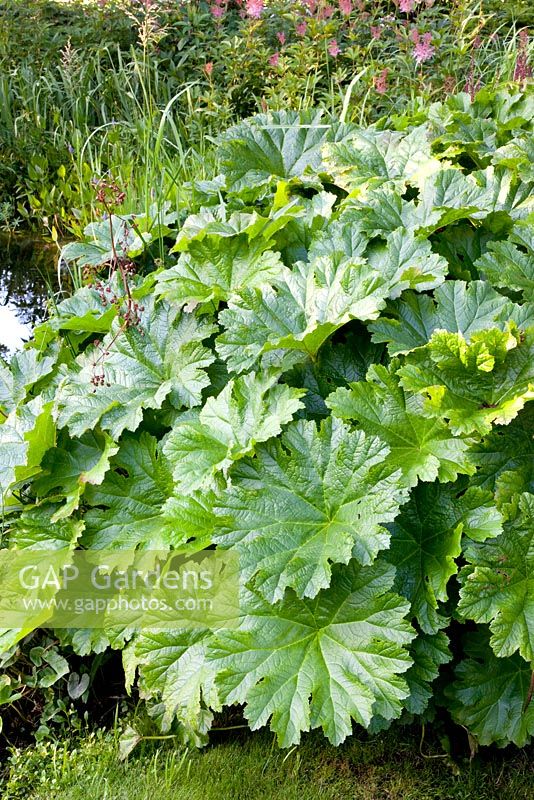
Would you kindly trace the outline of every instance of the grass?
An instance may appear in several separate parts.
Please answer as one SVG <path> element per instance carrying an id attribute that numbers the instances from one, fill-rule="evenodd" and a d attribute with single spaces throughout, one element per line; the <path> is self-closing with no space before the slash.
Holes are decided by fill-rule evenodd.
<path id="1" fill-rule="evenodd" d="M 3 800 L 141 800 L 287 800 L 415 800 L 525 800 L 532 797 L 534 789 L 534 770 L 528 750 L 486 751 L 470 761 L 464 758 L 456 764 L 436 745 L 420 744 L 417 731 L 398 729 L 375 737 L 355 737 L 339 748 L 330 747 L 319 735 L 308 735 L 300 747 L 281 752 L 270 734 L 238 735 L 197 752 L 149 743 L 142 744 L 128 762 L 120 763 L 118 756 L 118 737 L 112 732 L 97 731 L 75 740 L 41 743 L 30 748 L 12 752 L 0 790 Z"/>

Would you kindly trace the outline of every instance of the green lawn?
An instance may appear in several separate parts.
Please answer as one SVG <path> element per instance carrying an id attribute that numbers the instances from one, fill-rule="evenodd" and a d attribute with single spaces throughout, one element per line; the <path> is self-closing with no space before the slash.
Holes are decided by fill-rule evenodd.
<path id="1" fill-rule="evenodd" d="M 534 796 L 534 770 L 531 750 L 511 751 L 486 750 L 472 761 L 460 759 L 453 763 L 437 748 L 423 743 L 421 750 L 416 736 L 398 728 L 394 731 L 376 738 L 355 738 L 338 749 L 326 745 L 320 736 L 310 735 L 299 748 L 281 752 L 269 734 L 245 735 L 222 740 L 200 752 L 189 752 L 164 745 L 143 744 L 126 763 L 119 762 L 117 741 L 113 734 L 99 732 L 71 742 L 43 743 L 27 750 L 15 750 L 6 769 L 0 792 L 2 800 L 174 800 L 328 800 L 487 800 L 525 800 Z"/>

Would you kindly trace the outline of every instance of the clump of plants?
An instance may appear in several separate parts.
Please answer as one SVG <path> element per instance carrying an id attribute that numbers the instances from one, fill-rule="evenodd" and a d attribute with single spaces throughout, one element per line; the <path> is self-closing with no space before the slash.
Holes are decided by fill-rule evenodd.
<path id="1" fill-rule="evenodd" d="M 91 271 L 86 285 L 56 307 L 23 351 L 1 368 L 0 480 L 4 547 L 14 550 L 152 549 L 238 553 L 240 565 L 240 625 L 134 631 L 111 622 L 100 630 L 62 629 L 51 633 L 65 657 L 121 649 L 129 685 L 135 683 L 161 729 L 198 744 L 206 740 L 215 711 L 240 703 L 252 730 L 269 724 L 284 748 L 299 742 L 302 732 L 317 727 L 336 745 L 350 735 L 355 724 L 377 732 L 398 720 L 431 720 L 443 708 L 481 745 L 527 744 L 534 732 L 533 510 L 534 277 L 531 139 L 534 108 L 529 95 L 481 92 L 472 100 L 464 92 L 392 126 L 359 127 L 317 112 L 278 112 L 256 116 L 228 130 L 219 140 L 220 177 L 197 186 L 199 206 L 180 224 L 169 208 L 157 221 L 114 212 L 88 229 L 88 241 L 71 246 L 63 257 Z M 165 267 L 125 272 L 124 265 L 168 237 L 175 239 Z M 25 629 L 2 634 L 2 648 L 11 660 L 31 633 Z M 10 678 L 3 690 L 6 700 L 25 691 Z M 140 324 L 127 324 L 131 298 Z"/>
<path id="2" fill-rule="evenodd" d="M 210 141 L 230 124 L 259 111 L 323 107 L 346 120 L 365 124 L 437 101 L 457 91 L 475 92 L 513 80 L 521 88 L 531 75 L 531 47 L 525 15 L 520 22 L 483 3 L 406 0 L 367 3 L 362 0 L 310 0 L 250 2 L 246 0 L 197 0 L 177 3 L 164 0 L 110 0 L 95 4 L 18 2 L 2 13 L 4 36 L 0 33 L 0 204 L 11 203 L 14 218 L 77 234 L 93 216 L 91 181 L 115 175 L 126 189 L 128 211 L 147 210 L 151 202 L 179 201 L 182 186 L 207 163 L 205 178 L 211 176 Z"/>

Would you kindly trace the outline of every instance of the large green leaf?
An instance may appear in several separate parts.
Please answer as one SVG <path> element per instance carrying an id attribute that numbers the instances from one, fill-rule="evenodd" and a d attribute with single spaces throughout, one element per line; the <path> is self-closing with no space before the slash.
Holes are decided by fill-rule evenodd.
<path id="1" fill-rule="evenodd" d="M 387 236 L 385 243 L 373 244 L 367 252 L 367 258 L 370 265 L 378 271 L 381 275 L 386 276 L 390 285 L 390 297 L 397 297 L 404 290 L 410 288 L 422 291 L 433 289 L 443 283 L 448 270 L 447 262 L 443 257 L 433 252 L 430 243 L 426 238 L 417 236 L 403 228 L 399 228 Z"/>
<path id="2" fill-rule="evenodd" d="M 468 284 L 463 281 L 447 281 L 434 291 L 434 299 L 426 295 L 406 292 L 399 301 L 391 305 L 388 309 L 392 316 L 382 316 L 375 322 L 371 323 L 369 327 L 373 334 L 373 341 L 378 343 L 387 342 L 390 355 L 405 354 L 428 343 L 437 329 L 460 333 L 468 342 L 474 332 L 490 328 L 505 329 L 508 322 L 513 319 L 519 325 L 527 323 L 534 324 L 534 308 L 522 307 L 515 304 L 496 292 L 486 281 L 473 281 Z"/>
<path id="3" fill-rule="evenodd" d="M 367 380 L 350 384 L 350 388 L 339 388 L 325 401 L 335 416 L 356 421 L 366 433 L 378 436 L 391 447 L 390 462 L 402 470 L 407 486 L 414 486 L 418 480 L 432 481 L 437 478 L 441 481 L 454 481 L 459 474 L 471 474 L 475 468 L 469 461 L 467 453 L 468 443 L 452 435 L 446 425 L 440 420 L 430 420 L 421 415 L 422 404 L 418 397 L 403 392 L 394 373 L 382 365 L 372 365 L 367 374 Z"/>
<path id="4" fill-rule="evenodd" d="M 447 636 L 442 630 L 435 634 L 420 633 L 412 643 L 409 653 L 414 663 L 406 673 L 405 678 L 410 690 L 410 695 L 404 700 L 404 706 L 409 713 L 420 715 L 425 713 L 433 694 L 432 684 L 438 676 L 440 667 L 452 660 L 452 654 L 449 648 L 449 641 Z"/>
<path id="5" fill-rule="evenodd" d="M 499 504 L 510 501 L 513 495 L 527 491 L 534 494 L 534 405 L 529 403 L 509 425 L 496 427 L 479 443 L 472 447 L 472 457 L 477 466 L 477 471 L 473 478 L 474 483 L 494 491 L 496 500 Z"/>
<path id="6" fill-rule="evenodd" d="M 328 171 L 335 179 L 336 184 L 349 191 L 359 188 L 366 184 L 379 185 L 388 181 L 393 181 L 400 187 L 408 183 L 421 188 L 430 176 L 441 168 L 441 163 L 431 155 L 427 129 L 424 125 L 411 130 L 407 134 L 390 130 L 380 131 L 372 128 L 351 133 L 347 140 L 339 143 L 328 144 L 325 148 L 325 160 Z"/>
<path id="7" fill-rule="evenodd" d="M 40 471 L 40 464 L 45 452 L 56 443 L 56 429 L 53 419 L 53 402 L 44 403 L 43 398 L 39 396 L 26 404 L 14 409 L 0 426 L 0 508 L 6 504 L 11 486 L 18 481 L 23 482 Z"/>
<path id="8" fill-rule="evenodd" d="M 447 620 L 439 610 L 439 603 L 448 600 L 448 580 L 459 571 L 456 561 L 462 551 L 462 534 L 479 541 L 497 536 L 502 529 L 501 516 L 493 504 L 492 494 L 475 487 L 465 488 L 463 481 L 460 486 L 452 484 L 420 484 L 412 490 L 410 502 L 402 508 L 399 517 L 388 526 L 391 532 L 391 545 L 384 557 L 396 567 L 395 590 L 411 602 L 412 611 L 423 631 L 429 634 L 435 633 L 446 624 Z"/>
<path id="9" fill-rule="evenodd" d="M 344 135 L 347 129 L 322 118 L 322 112 L 290 112 L 280 111 L 255 116 L 244 122 L 232 127 L 221 137 L 219 151 L 222 171 L 226 178 L 227 187 L 231 192 L 254 196 L 263 192 L 273 179 L 305 179 L 309 172 L 310 177 L 320 169 L 322 161 L 321 146 L 326 141 L 332 141 Z"/>
<path id="10" fill-rule="evenodd" d="M 452 716 L 457 723 L 466 727 L 481 745 L 497 744 L 504 747 L 511 742 L 520 747 L 528 744 L 534 734 L 534 701 L 530 692 L 532 667 L 517 654 L 507 658 L 497 658 L 487 643 L 486 636 L 471 631 L 466 649 L 469 657 L 461 662 L 456 669 L 456 680 L 447 690 Z"/>
<path id="11" fill-rule="evenodd" d="M 517 651 L 534 668 L 534 495 L 525 493 L 516 501 L 517 506 L 510 510 L 512 518 L 505 526 L 503 533 L 496 539 L 468 547 L 466 555 L 468 563 L 461 573 L 462 586 L 458 608 L 463 616 L 482 623 L 489 623 L 492 634 L 490 644 L 497 656 L 502 657 L 510 656 Z"/>
<path id="12" fill-rule="evenodd" d="M 180 256 L 177 265 L 159 275 L 156 293 L 181 307 L 187 304 L 191 307 L 199 303 L 226 301 L 244 289 L 260 288 L 275 283 L 284 271 L 284 266 L 280 259 L 280 255 L 268 249 L 270 242 L 257 238 L 249 242 L 246 234 L 224 238 L 223 243 L 219 237 L 213 235 L 191 243 L 187 252 Z"/>
<path id="13" fill-rule="evenodd" d="M 220 706 L 214 682 L 214 666 L 206 660 L 206 645 L 212 635 L 210 631 L 198 630 L 160 631 L 143 631 L 137 638 L 134 645 L 134 664 L 140 668 L 140 687 L 144 696 L 156 698 L 162 702 L 162 711 L 160 717 L 161 726 L 164 732 L 169 730 L 175 718 L 185 727 L 185 738 L 198 745 L 211 724 L 212 716 L 209 707 L 216 709 Z"/>
<path id="14" fill-rule="evenodd" d="M 307 414 L 311 416 L 326 416 L 329 412 L 324 401 L 336 388 L 349 385 L 350 383 L 364 379 L 370 366 L 375 362 L 380 363 L 384 356 L 384 350 L 382 346 L 372 344 L 366 331 L 360 329 L 352 330 L 348 328 L 341 331 L 323 345 L 316 356 L 296 364 L 292 369 L 284 374 L 284 381 L 292 386 L 306 388 L 306 394 L 303 399 Z"/>
<path id="15" fill-rule="evenodd" d="M 175 480 L 180 484 L 180 490 L 187 494 L 197 489 L 214 486 L 218 475 L 225 477 L 231 465 L 244 456 L 254 451 L 255 445 L 279 434 L 283 425 L 291 420 L 302 404 L 299 399 L 304 391 L 276 384 L 277 374 L 256 375 L 250 374 L 229 382 L 218 396 L 209 398 L 201 410 L 188 412 L 180 417 L 164 444 L 163 451 L 171 463 Z"/>
<path id="16" fill-rule="evenodd" d="M 136 430 L 142 420 L 144 408 L 159 409 L 167 399 L 174 408 L 191 407 L 200 403 L 202 390 L 210 384 L 205 369 L 214 361 L 214 356 L 202 343 L 214 330 L 212 325 L 165 303 L 155 305 L 149 300 L 141 318 L 141 327 L 124 328 L 117 319 L 100 346 L 93 346 L 77 358 L 75 364 L 67 370 L 57 393 L 58 425 L 67 427 L 72 436 L 79 436 L 99 425 L 116 440 L 124 429 Z M 93 385 L 94 376 L 103 376 L 103 385 Z"/>
<path id="17" fill-rule="evenodd" d="M 56 358 L 48 356 L 42 357 L 36 349 L 27 349 L 14 354 L 9 365 L 5 365 L 0 358 L 0 409 L 4 409 L 8 412 L 12 411 L 21 401 L 25 400 L 29 390 L 43 378 L 50 374 L 54 367 Z"/>
<path id="18" fill-rule="evenodd" d="M 428 345 L 408 355 L 406 363 L 399 371 L 401 382 L 406 390 L 418 392 L 425 396 L 424 411 L 428 416 L 448 419 L 451 430 L 456 433 L 488 433 L 494 423 L 505 424 L 511 421 L 530 399 L 534 398 L 534 326 L 524 334 L 493 329 L 472 333 L 470 344 L 460 333 L 434 332 Z"/>
<path id="19" fill-rule="evenodd" d="M 245 714 L 253 731 L 269 722 L 283 747 L 298 743 L 302 731 L 320 726 L 332 743 L 339 744 L 352 732 L 352 718 L 367 728 L 374 714 L 390 719 L 400 716 L 403 700 L 409 693 L 406 681 L 399 675 L 409 668 L 411 660 L 405 648 L 415 634 L 405 618 L 408 608 L 406 603 L 390 591 L 394 569 L 379 562 L 364 568 L 351 561 L 350 566 L 334 567 L 332 586 L 312 600 L 302 600 L 290 595 L 277 606 L 271 607 L 257 595 L 248 594 L 242 628 L 236 631 L 220 632 L 210 650 L 210 658 L 215 660 L 220 698 L 224 703 L 246 703 Z"/>
<path id="20" fill-rule="evenodd" d="M 534 233 L 532 224 L 516 226 L 507 241 L 490 242 L 488 246 L 488 252 L 476 262 L 476 267 L 482 272 L 492 285 L 502 288 L 521 292 L 525 300 L 534 301 Z"/>
<path id="21" fill-rule="evenodd" d="M 276 360 L 276 350 L 296 350 L 313 357 L 332 333 L 352 319 L 369 320 L 376 318 L 389 292 L 387 280 L 360 258 L 338 264 L 332 257 L 319 257 L 311 264 L 299 264 L 275 288 L 243 291 L 240 298 L 229 302 L 228 308 L 219 313 L 219 319 L 226 331 L 217 338 L 217 351 L 232 371 L 241 372 L 252 367 L 264 353 Z"/>
<path id="22" fill-rule="evenodd" d="M 9 546 L 16 550 L 31 549 L 48 551 L 57 550 L 71 550 L 75 549 L 84 529 L 84 522 L 74 518 L 55 520 L 58 509 L 57 504 L 47 502 L 37 506 L 28 506 L 9 528 Z"/>
<path id="23" fill-rule="evenodd" d="M 87 484 L 97 485 L 103 482 L 106 473 L 110 466 L 110 458 L 117 453 L 119 447 L 109 435 L 98 431 L 85 433 L 80 439 L 71 439 L 65 432 L 56 447 L 48 451 L 41 462 L 42 472 L 32 486 L 32 490 L 38 498 L 51 497 L 57 500 L 65 498 L 65 502 L 58 510 L 51 522 L 71 515 L 78 507 Z"/>
<path id="24" fill-rule="evenodd" d="M 138 437 L 126 434 L 122 439 L 119 451 L 112 459 L 112 469 L 99 486 L 91 485 L 86 487 L 85 500 L 93 507 L 85 515 L 86 528 L 83 541 L 85 546 L 95 549 L 133 549 L 137 547 L 164 549 L 185 540 L 181 531 L 176 531 L 162 516 L 163 505 L 171 495 L 173 486 L 170 468 L 161 454 L 155 438 L 144 432 Z"/>
<path id="25" fill-rule="evenodd" d="M 393 472 L 384 463 L 390 449 L 377 437 L 366 437 L 362 431 L 351 432 L 341 421 L 328 419 L 322 423 L 319 430 L 314 422 L 298 421 L 290 424 L 281 437 L 257 448 L 255 458 L 245 461 L 233 475 L 232 488 L 222 496 L 215 511 L 225 517 L 216 539 L 223 547 L 238 546 L 241 568 L 248 577 L 255 577 L 254 585 L 271 604 L 282 599 L 287 588 L 292 587 L 299 597 L 314 597 L 320 590 L 330 585 L 332 564 L 336 562 L 348 563 L 352 555 L 362 564 L 371 564 L 380 549 L 388 546 L 388 535 L 382 524 L 394 519 L 402 502 L 407 499 L 407 490 L 401 488 L 401 472 Z"/>

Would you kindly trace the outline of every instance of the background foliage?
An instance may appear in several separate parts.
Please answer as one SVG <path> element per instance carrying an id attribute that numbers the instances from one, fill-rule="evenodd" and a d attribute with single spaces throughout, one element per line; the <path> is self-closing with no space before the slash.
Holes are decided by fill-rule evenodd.
<path id="1" fill-rule="evenodd" d="M 147 211 L 152 202 L 190 203 L 182 183 L 214 173 L 211 139 L 235 120 L 264 109 L 322 107 L 364 124 L 387 114 L 401 114 L 465 88 L 472 95 L 478 88 L 520 77 L 516 66 L 529 45 L 517 35 L 530 22 L 528 5 L 458 0 L 443 3 L 409 0 L 400 7 L 394 2 L 277 2 L 253 4 L 223 0 L 184 2 L 126 0 L 95 3 L 63 3 L 38 0 L 12 0 L 0 3 L 0 218 L 7 227 L 30 221 L 78 233 L 94 212 L 92 180 L 111 174 L 126 191 L 127 211 Z"/>

